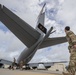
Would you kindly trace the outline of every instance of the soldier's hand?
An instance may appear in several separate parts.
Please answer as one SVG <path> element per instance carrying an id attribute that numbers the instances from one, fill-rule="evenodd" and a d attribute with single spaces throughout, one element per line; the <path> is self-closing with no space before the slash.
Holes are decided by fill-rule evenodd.
<path id="1" fill-rule="evenodd" d="M 76 45 L 74 45 L 74 48 L 76 48 Z"/>

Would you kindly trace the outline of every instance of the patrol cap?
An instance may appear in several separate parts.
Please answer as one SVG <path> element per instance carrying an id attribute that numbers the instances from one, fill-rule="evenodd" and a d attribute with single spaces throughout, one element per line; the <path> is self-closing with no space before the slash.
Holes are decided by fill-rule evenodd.
<path id="1" fill-rule="evenodd" d="M 65 30 L 69 31 L 71 29 L 69 28 L 71 27 L 67 26 L 66 25 Z"/>

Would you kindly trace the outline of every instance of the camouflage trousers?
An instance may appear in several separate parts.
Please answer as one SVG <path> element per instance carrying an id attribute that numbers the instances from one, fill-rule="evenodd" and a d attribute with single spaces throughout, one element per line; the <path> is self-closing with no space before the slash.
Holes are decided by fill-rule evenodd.
<path id="1" fill-rule="evenodd" d="M 76 49 L 74 48 L 72 48 L 71 51 L 70 56 L 70 60 L 68 68 L 68 71 L 70 75 L 75 75 L 76 65 Z"/>

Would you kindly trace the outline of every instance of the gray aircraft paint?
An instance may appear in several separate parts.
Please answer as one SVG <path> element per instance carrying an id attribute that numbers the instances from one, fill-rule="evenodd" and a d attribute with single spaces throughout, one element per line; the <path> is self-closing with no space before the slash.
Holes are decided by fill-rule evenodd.
<path id="1" fill-rule="evenodd" d="M 48 38 L 50 34 L 51 32 L 52 34 L 53 27 L 51 27 L 49 31 L 45 34 L 41 31 L 39 33 L 39 29 L 37 30 L 33 28 L 28 24 L 21 19 L 16 15 L 9 10 L 9 9 L 4 6 L 0 5 L 0 21 L 14 33 L 27 47 L 25 50 L 23 50 L 18 59 L 18 64 L 21 60 L 26 62 L 25 63 L 25 64 L 29 62 L 31 60 L 35 53 L 36 53 L 37 49 L 39 49 L 55 45 L 60 44 L 68 41 L 66 39 L 65 37 Z M 38 23 L 44 24 L 44 15 L 45 17 L 44 12 L 42 16 L 39 16 Z M 39 21 L 40 19 L 40 23 Z"/>

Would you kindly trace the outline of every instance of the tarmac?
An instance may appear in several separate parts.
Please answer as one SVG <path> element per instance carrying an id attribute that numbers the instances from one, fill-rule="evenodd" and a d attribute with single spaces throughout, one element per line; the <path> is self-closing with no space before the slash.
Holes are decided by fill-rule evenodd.
<path id="1" fill-rule="evenodd" d="M 0 75 L 62 75 L 62 72 L 61 72 L 57 71 L 59 72 L 53 71 L 41 70 L 14 70 L 4 69 L 0 69 Z"/>

